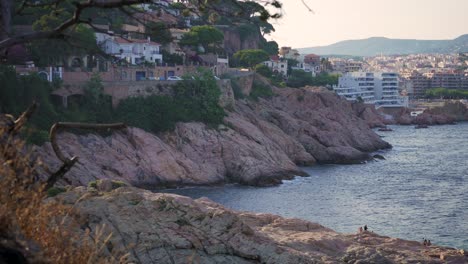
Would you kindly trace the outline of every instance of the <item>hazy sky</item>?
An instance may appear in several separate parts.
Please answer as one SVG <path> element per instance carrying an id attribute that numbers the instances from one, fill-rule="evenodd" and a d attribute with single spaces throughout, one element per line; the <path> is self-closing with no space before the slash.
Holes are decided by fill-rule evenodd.
<path id="1" fill-rule="evenodd" d="M 327 45 L 343 40 L 373 37 L 379 36 L 393 38 L 430 39 L 452 39 L 468 32 L 468 0 L 304 0 L 314 13 L 308 11 L 301 0 L 282 0 L 284 17 L 273 23 L 277 31 L 270 36 L 282 46 L 291 46 L 296 48 Z"/>

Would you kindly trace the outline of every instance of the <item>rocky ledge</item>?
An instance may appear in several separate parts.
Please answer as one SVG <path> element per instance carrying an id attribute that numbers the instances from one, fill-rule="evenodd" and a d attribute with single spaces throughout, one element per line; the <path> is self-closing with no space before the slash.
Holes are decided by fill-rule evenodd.
<path id="1" fill-rule="evenodd" d="M 250 100 L 233 100 L 223 124 L 214 129 L 200 123 L 179 123 L 172 132 L 156 135 L 134 128 L 105 137 L 94 134 L 80 135 L 65 133 L 59 134 L 59 144 L 67 155 L 78 156 L 80 161 L 66 176 L 65 180 L 71 185 L 85 185 L 96 179 L 112 179 L 124 181 L 133 185 L 148 188 L 181 185 L 206 185 L 230 182 L 262 186 L 280 183 L 282 179 L 286 179 L 305 174 L 298 166 L 319 163 L 357 163 L 370 158 L 369 152 L 391 147 L 369 128 L 365 120 L 356 115 L 349 102 L 328 91 L 309 87 L 303 89 L 273 88 L 275 95 L 267 100 L 261 99 L 257 102 Z M 53 152 L 49 143 L 36 150 L 51 169 L 56 169 L 60 164 Z"/>
<path id="2" fill-rule="evenodd" d="M 423 113 L 416 116 L 411 116 L 412 110 L 407 108 L 403 109 L 399 112 L 393 113 L 392 119 L 381 119 L 381 121 L 387 124 L 414 125 L 436 125 L 455 124 L 455 122 L 468 121 L 468 107 L 464 104 L 458 101 L 451 102 L 446 102 L 443 106 L 426 109 Z M 373 117 L 375 118 L 375 114 Z"/>
<path id="3" fill-rule="evenodd" d="M 296 219 L 290 219 L 268 214 L 257 214 L 230 210 L 205 198 L 195 200 L 174 194 L 154 193 L 132 187 L 123 187 L 107 192 L 101 192 L 94 188 L 77 187 L 50 199 L 57 199 L 78 209 L 77 216 L 80 222 L 73 231 L 85 234 L 87 228 L 92 233 L 96 228 L 106 226 L 108 232 L 112 232 L 112 238 L 106 245 L 106 252 L 115 255 L 119 252 L 129 253 L 128 262 L 135 263 L 322 263 L 467 263 L 468 259 L 463 251 L 435 246 L 424 247 L 420 242 L 404 240 L 382 236 L 371 232 L 356 234 L 341 234 L 318 224 Z"/>

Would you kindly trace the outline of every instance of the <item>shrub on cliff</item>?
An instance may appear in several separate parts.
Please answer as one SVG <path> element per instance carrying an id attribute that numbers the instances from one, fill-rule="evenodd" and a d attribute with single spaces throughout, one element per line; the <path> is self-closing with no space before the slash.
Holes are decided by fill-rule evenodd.
<path id="1" fill-rule="evenodd" d="M 225 113 L 223 109 L 219 104 L 219 99 L 221 95 L 221 92 L 212 73 L 206 70 L 199 69 L 195 75 L 177 84 L 174 88 L 174 97 L 175 103 L 182 107 L 182 110 L 184 114 L 182 121 L 200 121 L 209 124 L 218 124 L 222 123 Z"/>
<path id="2" fill-rule="evenodd" d="M 48 131 L 53 123 L 60 121 L 77 122 L 99 122 L 104 123 L 112 120 L 112 110 L 110 97 L 103 94 L 103 87 L 100 79 L 98 75 L 93 75 L 90 79 L 84 86 L 85 94 L 81 100 L 71 100 L 69 97 L 69 104 L 67 109 L 62 108 L 60 103 L 53 104 L 50 93 L 54 90 L 54 83 L 50 83 L 37 74 L 22 76 L 17 75 L 13 67 L 0 65 L 0 107 L 0 113 L 6 113 L 14 115 L 18 115 L 34 101 L 39 104 L 38 111 L 31 119 L 22 133 L 23 138 L 29 143 L 40 145 L 48 140 Z"/>
<path id="3" fill-rule="evenodd" d="M 160 132 L 172 129 L 177 122 L 185 122 L 196 121 L 208 124 L 221 124 L 225 115 L 224 110 L 220 107 L 218 103 L 221 93 L 212 74 L 206 71 L 199 71 L 193 76 L 177 83 L 174 87 L 174 94 L 172 97 L 166 96 L 158 96 L 154 95 L 146 97 L 135 97 L 126 99 L 121 102 L 116 110 L 116 119 L 124 122 L 131 126 L 138 127 L 151 132 Z"/>
<path id="4" fill-rule="evenodd" d="M 255 101 L 258 101 L 259 98 L 270 98 L 273 96 L 273 92 L 270 86 L 266 84 L 258 82 L 254 82 L 250 94 L 249 98 Z"/>

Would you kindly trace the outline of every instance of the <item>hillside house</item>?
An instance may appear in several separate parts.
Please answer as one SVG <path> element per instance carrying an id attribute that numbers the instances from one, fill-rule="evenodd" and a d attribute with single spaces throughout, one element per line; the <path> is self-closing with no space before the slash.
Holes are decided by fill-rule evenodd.
<path id="1" fill-rule="evenodd" d="M 131 64 L 137 65 L 146 62 L 154 63 L 159 64 L 163 62 L 163 57 L 161 53 L 161 45 L 155 42 L 151 41 L 149 37 L 146 39 L 125 39 L 121 37 L 100 33 L 96 33 L 96 38 L 98 43 L 101 47 L 105 53 L 126 61 Z"/>
<path id="2" fill-rule="evenodd" d="M 269 61 L 266 61 L 262 63 L 269 68 L 275 73 L 279 73 L 284 76 L 287 76 L 288 62 L 286 59 L 279 58 L 278 56 L 275 55 L 271 56 Z"/>

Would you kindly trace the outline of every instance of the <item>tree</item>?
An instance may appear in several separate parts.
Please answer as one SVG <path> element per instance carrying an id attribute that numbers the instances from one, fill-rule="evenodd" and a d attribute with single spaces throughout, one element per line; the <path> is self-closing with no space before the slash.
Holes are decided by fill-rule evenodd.
<path id="1" fill-rule="evenodd" d="M 62 39 L 47 39 L 35 40 L 28 44 L 27 47 L 35 64 L 40 67 L 54 65 L 65 66 L 67 65 L 66 61 L 71 55 L 82 57 L 89 54 L 90 56 L 101 53 L 96 42 L 96 39 L 93 31 L 83 25 L 78 25 L 74 30 L 70 32 L 68 37 L 66 40 Z"/>
<path id="2" fill-rule="evenodd" d="M 297 66 L 299 62 L 300 61 L 298 61 L 294 59 L 287 59 L 288 64 L 287 73 L 288 76 L 292 74 L 292 67 L 297 67 Z"/>
<path id="3" fill-rule="evenodd" d="M 268 60 L 269 56 L 267 52 L 263 50 L 259 49 L 247 49 L 245 50 L 241 50 L 235 53 L 233 57 L 240 65 L 241 66 L 245 67 L 249 67 L 251 68 L 260 63 Z"/>
<path id="4" fill-rule="evenodd" d="M 279 47 L 276 41 L 266 41 L 261 43 L 261 49 L 262 49 L 268 53 L 270 55 L 278 55 L 279 49 Z"/>
<path id="5" fill-rule="evenodd" d="M 147 26 L 146 27 L 146 34 L 147 34 L 152 38 L 150 39 L 154 41 L 164 45 L 170 43 L 172 40 L 172 36 L 170 31 L 168 27 L 162 22 L 149 22 Z"/>
<path id="6" fill-rule="evenodd" d="M 333 71 L 333 67 L 331 63 L 328 58 L 322 58 L 321 61 L 321 67 L 323 70 L 324 71 L 328 72 Z"/>
<path id="7" fill-rule="evenodd" d="M 203 26 L 196 26 L 192 27 L 188 33 L 185 33 L 180 41 L 180 45 L 185 46 L 189 46 L 193 48 L 197 48 L 200 44 L 205 50 L 205 52 L 214 51 L 222 42 L 224 38 L 223 33 L 219 30 L 212 26 L 205 25 Z"/>

